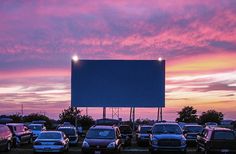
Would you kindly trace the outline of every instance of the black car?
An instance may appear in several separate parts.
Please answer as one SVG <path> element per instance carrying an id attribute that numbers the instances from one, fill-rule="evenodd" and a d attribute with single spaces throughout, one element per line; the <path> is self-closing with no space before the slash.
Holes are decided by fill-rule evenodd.
<path id="1" fill-rule="evenodd" d="M 215 152 L 226 153 L 235 153 L 236 151 L 236 136 L 234 131 L 227 128 L 209 127 L 207 128 L 205 128 L 201 134 L 197 136 L 197 151 L 202 151 L 205 153 Z"/>
<path id="2" fill-rule="evenodd" d="M 3 151 L 9 151 L 11 150 L 12 142 L 12 134 L 9 128 L 5 125 L 0 124 L 0 150 Z"/>
<path id="3" fill-rule="evenodd" d="M 136 133 L 136 139 L 137 143 L 139 146 L 144 145 L 148 145 L 149 143 L 149 135 L 148 131 L 150 131 L 152 127 L 153 126 L 147 125 L 139 125 L 137 130 Z"/>
<path id="4" fill-rule="evenodd" d="M 132 133 L 132 128 L 128 125 L 120 125 L 119 128 L 121 133 L 122 139 L 124 145 L 131 145 L 132 137 L 133 136 Z"/>
<path id="5" fill-rule="evenodd" d="M 59 127 L 58 130 L 59 131 L 65 132 L 64 133 L 69 139 L 69 143 L 75 145 L 78 143 L 79 138 L 77 132 L 76 127 L 72 126 L 62 126 L 64 127 Z"/>
<path id="6" fill-rule="evenodd" d="M 197 135 L 199 135 L 203 130 L 203 126 L 199 125 L 188 125 L 188 124 L 184 126 L 183 129 L 183 133 L 186 139 L 188 145 L 193 145 L 195 144 L 196 146 Z"/>
<path id="7" fill-rule="evenodd" d="M 7 125 L 10 129 L 13 135 L 13 145 L 16 146 L 20 146 L 21 144 L 28 143 L 33 143 L 33 134 L 31 130 L 26 127 L 23 123 L 11 123 L 7 124 Z"/>
<path id="8" fill-rule="evenodd" d="M 112 126 L 100 126 L 102 125 L 96 126 L 97 125 L 93 126 L 88 130 L 88 131 L 82 144 L 82 152 L 85 153 L 93 153 L 97 154 L 110 152 L 111 153 L 119 153 L 122 145 L 121 136 L 120 132 L 118 127 Z"/>

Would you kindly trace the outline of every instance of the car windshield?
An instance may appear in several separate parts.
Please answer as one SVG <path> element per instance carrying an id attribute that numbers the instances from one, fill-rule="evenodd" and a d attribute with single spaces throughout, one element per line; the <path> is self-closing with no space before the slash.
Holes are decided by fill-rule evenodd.
<path id="1" fill-rule="evenodd" d="M 38 125 L 29 125 L 29 129 L 34 130 L 42 130 L 42 126 Z"/>
<path id="2" fill-rule="evenodd" d="M 155 125 L 153 128 L 152 133 L 155 134 L 182 134 L 182 132 L 179 126 L 177 125 L 172 125 L 165 124 L 161 125 Z"/>
<path id="3" fill-rule="evenodd" d="M 152 127 L 141 127 L 140 129 L 140 133 L 148 133 L 149 129 L 150 131 Z"/>
<path id="4" fill-rule="evenodd" d="M 39 139 L 61 139 L 61 134 L 56 132 L 47 132 L 45 133 L 41 133 L 38 138 Z"/>
<path id="5" fill-rule="evenodd" d="M 57 130 L 64 132 L 67 136 L 70 135 L 75 135 L 76 133 L 75 129 L 69 128 L 60 128 Z"/>
<path id="6" fill-rule="evenodd" d="M 132 133 L 132 130 L 130 126 L 120 126 L 119 128 L 121 133 Z"/>
<path id="7" fill-rule="evenodd" d="M 213 138 L 215 140 L 235 140 L 235 134 L 233 132 L 229 131 L 215 131 Z"/>
<path id="8" fill-rule="evenodd" d="M 196 132 L 197 133 L 202 132 L 203 128 L 202 126 L 185 126 L 184 129 L 185 131 L 190 132 Z"/>
<path id="9" fill-rule="evenodd" d="M 90 129 L 87 134 L 86 137 L 88 139 L 114 139 L 115 137 L 115 131 L 112 129 Z"/>

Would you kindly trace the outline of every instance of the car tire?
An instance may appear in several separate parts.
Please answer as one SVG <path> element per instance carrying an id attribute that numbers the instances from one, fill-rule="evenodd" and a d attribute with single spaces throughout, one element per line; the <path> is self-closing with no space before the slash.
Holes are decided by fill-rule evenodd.
<path id="1" fill-rule="evenodd" d="M 8 152 L 6 151 L 11 151 L 11 142 L 7 142 L 7 143 L 4 151 Z"/>

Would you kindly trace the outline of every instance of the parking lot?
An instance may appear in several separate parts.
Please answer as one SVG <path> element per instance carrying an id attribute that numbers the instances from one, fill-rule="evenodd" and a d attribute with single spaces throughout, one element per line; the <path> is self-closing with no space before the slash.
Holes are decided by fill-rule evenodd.
<path id="1" fill-rule="evenodd" d="M 121 151 L 121 154 L 129 154 L 133 153 L 138 154 L 138 153 L 143 154 L 150 154 L 150 152 L 149 152 L 147 147 L 139 147 L 134 143 L 132 143 L 132 146 L 127 147 L 123 147 Z M 32 145 L 24 145 L 19 148 L 13 148 L 10 153 L 9 151 L 8 154 L 33 154 Z M 66 153 L 70 154 L 77 154 L 81 153 L 81 142 L 76 146 L 70 146 L 69 152 Z M 187 149 L 187 153 L 192 154 L 196 153 L 196 149 L 194 147 L 190 147 Z"/>

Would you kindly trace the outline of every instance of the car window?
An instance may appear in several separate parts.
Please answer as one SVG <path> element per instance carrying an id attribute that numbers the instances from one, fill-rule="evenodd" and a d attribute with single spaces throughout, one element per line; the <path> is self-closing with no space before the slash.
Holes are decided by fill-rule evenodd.
<path id="1" fill-rule="evenodd" d="M 213 137 L 214 140 L 235 140 L 235 134 L 233 132 L 229 131 L 215 131 Z"/>
<path id="2" fill-rule="evenodd" d="M 112 129 L 90 129 L 87 134 L 86 137 L 86 138 L 91 139 L 114 139 L 115 137 L 115 131 Z"/>
<path id="3" fill-rule="evenodd" d="M 42 130 L 42 126 L 38 125 L 29 125 L 29 129 L 34 130 Z"/>
<path id="4" fill-rule="evenodd" d="M 132 130 L 130 126 L 120 126 L 119 128 L 121 133 L 132 133 Z"/>
<path id="5" fill-rule="evenodd" d="M 140 129 L 140 133 L 148 133 L 149 129 L 150 131 L 152 127 L 141 127 Z"/>
<path id="6" fill-rule="evenodd" d="M 25 130 L 24 126 L 22 125 L 17 125 L 19 126 L 15 126 L 16 133 L 17 132 L 24 132 Z"/>
<path id="7" fill-rule="evenodd" d="M 185 126 L 184 129 L 185 131 L 190 132 L 194 132 L 199 133 L 197 132 L 202 132 L 203 128 L 202 126 Z"/>
<path id="8" fill-rule="evenodd" d="M 164 124 L 162 125 L 155 125 L 152 130 L 152 133 L 155 134 L 182 134 L 181 128 L 177 125 L 172 125 Z"/>
<path id="9" fill-rule="evenodd" d="M 39 139 L 61 139 L 61 137 L 62 137 L 60 133 L 52 132 L 47 132 L 45 133 L 41 133 L 38 138 Z"/>
<path id="10" fill-rule="evenodd" d="M 64 133 L 68 136 L 71 135 L 75 135 L 76 134 L 76 130 L 72 128 L 59 128 L 58 130 L 63 132 Z"/>

